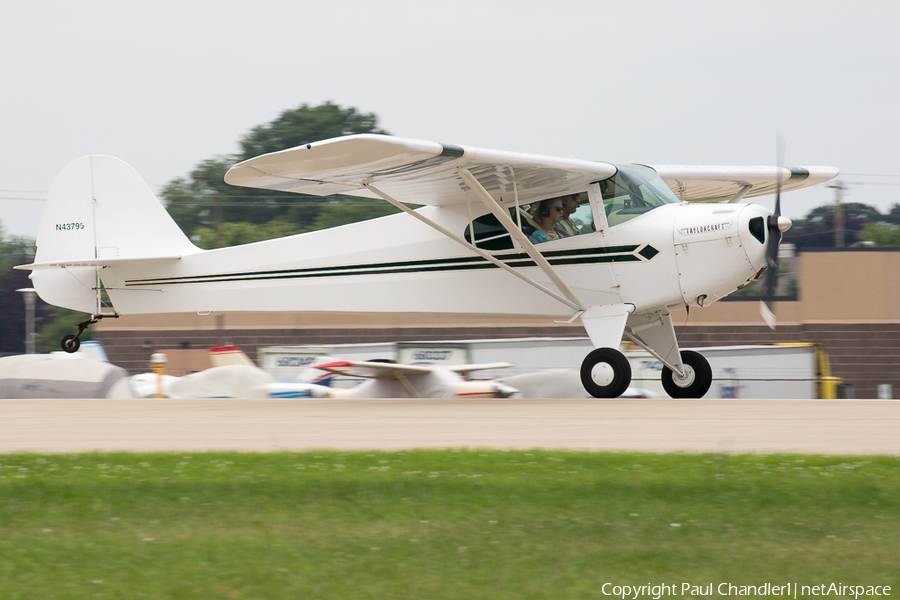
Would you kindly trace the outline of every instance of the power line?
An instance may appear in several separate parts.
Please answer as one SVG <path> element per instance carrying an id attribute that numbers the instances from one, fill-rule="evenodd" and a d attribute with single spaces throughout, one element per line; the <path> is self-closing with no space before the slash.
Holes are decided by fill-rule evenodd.
<path id="1" fill-rule="evenodd" d="M 843 173 L 840 175 L 859 177 L 879 177 L 896 178 L 900 178 L 900 175 L 884 174 L 876 174 L 854 173 Z"/>

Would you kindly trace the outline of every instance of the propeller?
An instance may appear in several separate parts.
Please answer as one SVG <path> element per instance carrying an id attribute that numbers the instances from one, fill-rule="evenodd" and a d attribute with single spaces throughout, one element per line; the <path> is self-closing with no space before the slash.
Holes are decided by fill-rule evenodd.
<path id="1" fill-rule="evenodd" d="M 760 308 L 761 315 L 768 326 L 774 330 L 776 325 L 776 318 L 772 308 L 774 304 L 775 287 L 778 273 L 778 247 L 781 241 L 783 233 L 789 230 L 792 224 L 790 219 L 781 215 L 781 201 L 782 173 L 784 158 L 785 142 L 781 135 L 776 133 L 776 162 L 777 166 L 776 185 L 776 195 L 774 213 L 767 218 L 767 228 L 768 232 L 766 254 L 767 263 L 766 276 L 766 301 L 761 301 Z"/>

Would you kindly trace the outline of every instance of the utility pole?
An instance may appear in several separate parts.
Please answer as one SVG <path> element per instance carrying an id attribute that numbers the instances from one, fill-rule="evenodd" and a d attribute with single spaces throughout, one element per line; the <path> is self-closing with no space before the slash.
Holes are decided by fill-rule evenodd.
<path id="1" fill-rule="evenodd" d="M 845 186 L 842 181 L 837 181 L 833 184 L 829 185 L 829 188 L 835 189 L 835 204 L 833 220 L 834 232 L 834 248 L 844 248 L 844 217 L 842 205 L 842 199 Z"/>
<path id="2" fill-rule="evenodd" d="M 26 354 L 33 354 L 36 352 L 35 347 L 35 312 L 36 290 L 33 288 L 22 288 L 15 291 L 22 293 L 24 298 L 26 312 L 25 321 L 26 333 L 25 342 Z"/>
<path id="3" fill-rule="evenodd" d="M 203 168 L 194 171 L 192 176 L 196 179 L 205 182 L 207 188 L 212 189 L 214 202 L 213 213 L 215 236 L 215 247 L 220 248 L 224 246 L 222 231 L 223 220 L 222 205 L 222 194 L 218 182 L 213 179 L 212 175 L 208 169 Z"/>

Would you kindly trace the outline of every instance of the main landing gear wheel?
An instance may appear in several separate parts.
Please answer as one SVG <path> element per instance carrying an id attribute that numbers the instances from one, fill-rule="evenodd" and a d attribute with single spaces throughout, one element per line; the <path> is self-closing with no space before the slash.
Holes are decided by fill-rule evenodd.
<path id="1" fill-rule="evenodd" d="M 588 393 L 597 398 L 616 398 L 625 392 L 630 384 L 632 374 L 630 364 L 625 356 L 617 350 L 612 348 L 597 348 L 587 355 L 582 364 L 580 373 L 583 386 Z"/>
<path id="2" fill-rule="evenodd" d="M 77 352 L 80 347 L 80 341 L 77 335 L 69 334 L 64 337 L 61 342 L 61 346 L 62 350 L 68 353 L 73 353 Z"/>
<path id="3" fill-rule="evenodd" d="M 684 368 L 684 377 L 678 377 L 669 367 L 663 366 L 661 380 L 664 390 L 673 398 L 701 398 L 708 392 L 712 381 L 712 370 L 707 360 L 700 354 L 694 351 L 686 350 L 681 351 L 681 357 Z"/>

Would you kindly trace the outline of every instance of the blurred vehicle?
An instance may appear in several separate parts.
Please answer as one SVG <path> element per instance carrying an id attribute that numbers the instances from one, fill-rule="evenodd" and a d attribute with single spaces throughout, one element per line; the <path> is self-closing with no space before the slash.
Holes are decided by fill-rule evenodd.
<path id="1" fill-rule="evenodd" d="M 134 397 L 126 370 L 105 361 L 95 359 L 83 354 L 69 354 L 60 352 L 48 354 L 25 354 L 0 358 L 0 398 L 9 399 L 54 398 L 101 398 L 126 399 Z"/>

